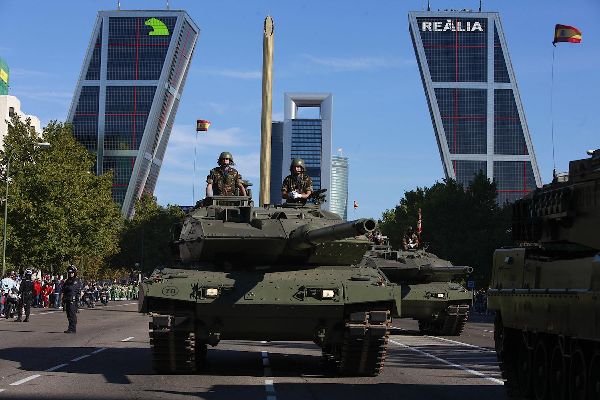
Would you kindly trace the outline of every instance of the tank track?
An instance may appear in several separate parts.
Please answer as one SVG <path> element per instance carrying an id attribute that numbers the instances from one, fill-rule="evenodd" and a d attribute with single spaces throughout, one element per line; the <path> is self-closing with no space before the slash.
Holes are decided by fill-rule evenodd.
<path id="1" fill-rule="evenodd" d="M 366 312 L 355 312 L 350 315 L 346 322 L 345 327 L 344 338 L 341 347 L 341 352 L 338 365 L 338 369 L 341 374 L 352 376 L 378 376 L 383 369 L 386 356 L 389 332 L 389 328 L 391 324 L 391 320 L 389 311 L 368 311 Z"/>
<path id="2" fill-rule="evenodd" d="M 206 345 L 196 340 L 196 335 L 192 326 L 183 318 L 184 322 L 179 321 L 179 318 L 168 316 L 154 316 L 152 321 L 149 324 L 150 331 L 149 333 L 153 368 L 157 373 L 176 374 L 193 374 L 198 372 L 203 364 L 206 356 L 207 349 Z"/>
<path id="3" fill-rule="evenodd" d="M 436 317 L 428 320 L 419 320 L 419 331 L 424 334 L 438 336 L 460 336 L 463 330 L 469 315 L 469 304 L 457 304 L 455 305 L 450 305 Z"/>

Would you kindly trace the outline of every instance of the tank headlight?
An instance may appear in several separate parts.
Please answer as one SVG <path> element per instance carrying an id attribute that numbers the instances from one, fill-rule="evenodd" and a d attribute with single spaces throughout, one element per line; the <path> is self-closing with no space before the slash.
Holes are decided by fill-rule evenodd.
<path id="1" fill-rule="evenodd" d="M 206 288 L 205 292 L 205 296 L 211 298 L 217 297 L 219 293 L 219 292 L 218 288 Z"/>
<path id="2" fill-rule="evenodd" d="M 321 297 L 324 298 L 331 298 L 335 297 L 335 290 L 328 289 L 324 289 L 323 291 L 322 289 Z"/>
<path id="3" fill-rule="evenodd" d="M 443 293 L 437 293 L 437 298 L 444 298 L 445 296 L 445 294 Z"/>

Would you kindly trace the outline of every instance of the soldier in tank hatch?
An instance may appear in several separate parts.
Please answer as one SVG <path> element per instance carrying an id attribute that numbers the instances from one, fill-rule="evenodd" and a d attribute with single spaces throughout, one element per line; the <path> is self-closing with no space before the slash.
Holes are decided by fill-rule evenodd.
<path id="1" fill-rule="evenodd" d="M 309 198 L 313 191 L 312 180 L 305 172 L 305 161 L 299 158 L 294 158 L 290 165 L 290 174 L 284 180 L 282 186 L 282 199 L 285 199 L 287 203 L 304 203 Z"/>
<path id="2" fill-rule="evenodd" d="M 406 250 L 415 249 L 419 247 L 420 246 L 419 239 L 418 235 L 413 230 L 412 226 L 409 226 L 403 237 L 403 249 Z"/>
<path id="3" fill-rule="evenodd" d="M 218 167 L 212 169 L 207 177 L 206 197 L 219 196 L 233 196 L 237 195 L 246 196 L 246 190 L 243 184 L 242 177 L 238 171 L 233 167 L 234 163 L 232 155 L 230 152 L 222 152 L 219 157 L 218 162 Z"/>

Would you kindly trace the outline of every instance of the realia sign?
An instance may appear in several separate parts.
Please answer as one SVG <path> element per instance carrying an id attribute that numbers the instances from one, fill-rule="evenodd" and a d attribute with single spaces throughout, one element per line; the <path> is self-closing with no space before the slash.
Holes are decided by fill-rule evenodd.
<path id="1" fill-rule="evenodd" d="M 482 25 L 480 21 L 455 21 L 448 18 L 445 23 L 441 21 L 437 21 L 433 22 L 429 21 L 425 21 L 421 22 L 421 29 L 424 33 L 426 31 L 441 32 L 451 31 L 454 32 L 473 32 L 477 31 L 479 32 L 483 32 Z"/>

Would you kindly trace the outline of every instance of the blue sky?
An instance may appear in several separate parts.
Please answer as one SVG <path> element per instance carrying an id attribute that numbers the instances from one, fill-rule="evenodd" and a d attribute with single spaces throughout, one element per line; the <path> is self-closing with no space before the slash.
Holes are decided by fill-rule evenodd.
<path id="1" fill-rule="evenodd" d="M 329 1 L 239 0 L 170 0 L 171 9 L 185 9 L 202 29 L 155 193 L 160 204 L 191 204 L 194 180 L 197 194 L 204 191 L 205 176 L 222 150 L 232 151 L 241 174 L 259 187 L 259 170 L 262 40 L 262 20 L 269 13 L 276 23 L 273 102 L 273 120 L 283 119 L 283 92 L 312 91 L 333 93 L 333 145 L 350 157 L 349 202 L 358 201 L 358 211 L 349 210 L 349 218 L 367 216 L 379 218 L 384 210 L 395 206 L 406 190 L 430 185 L 444 176 L 408 29 L 408 11 L 424 10 L 426 0 Z M 582 44 L 559 44 L 556 49 L 554 95 L 554 117 L 557 170 L 567 170 L 569 160 L 583 157 L 586 149 L 600 147 L 600 111 L 597 97 L 600 87 L 600 4 L 597 0 L 563 1 L 484 1 L 483 11 L 499 11 L 544 183 L 551 179 L 552 163 L 550 97 L 553 28 L 557 22 L 578 27 L 583 33 Z M 117 0 L 1 0 L 0 55 L 11 67 L 11 94 L 20 97 L 24 112 L 39 116 L 43 125 L 53 119 L 65 120 L 98 10 L 116 9 Z M 165 9 L 165 0 L 121 0 L 121 9 Z M 459 8 L 477 9 L 480 2 L 471 0 L 449 1 L 431 0 L 432 9 Z M 212 120 L 211 132 L 196 139 L 194 125 L 197 118 Z M 196 175 L 194 179 L 194 148 L 197 153 Z"/>

